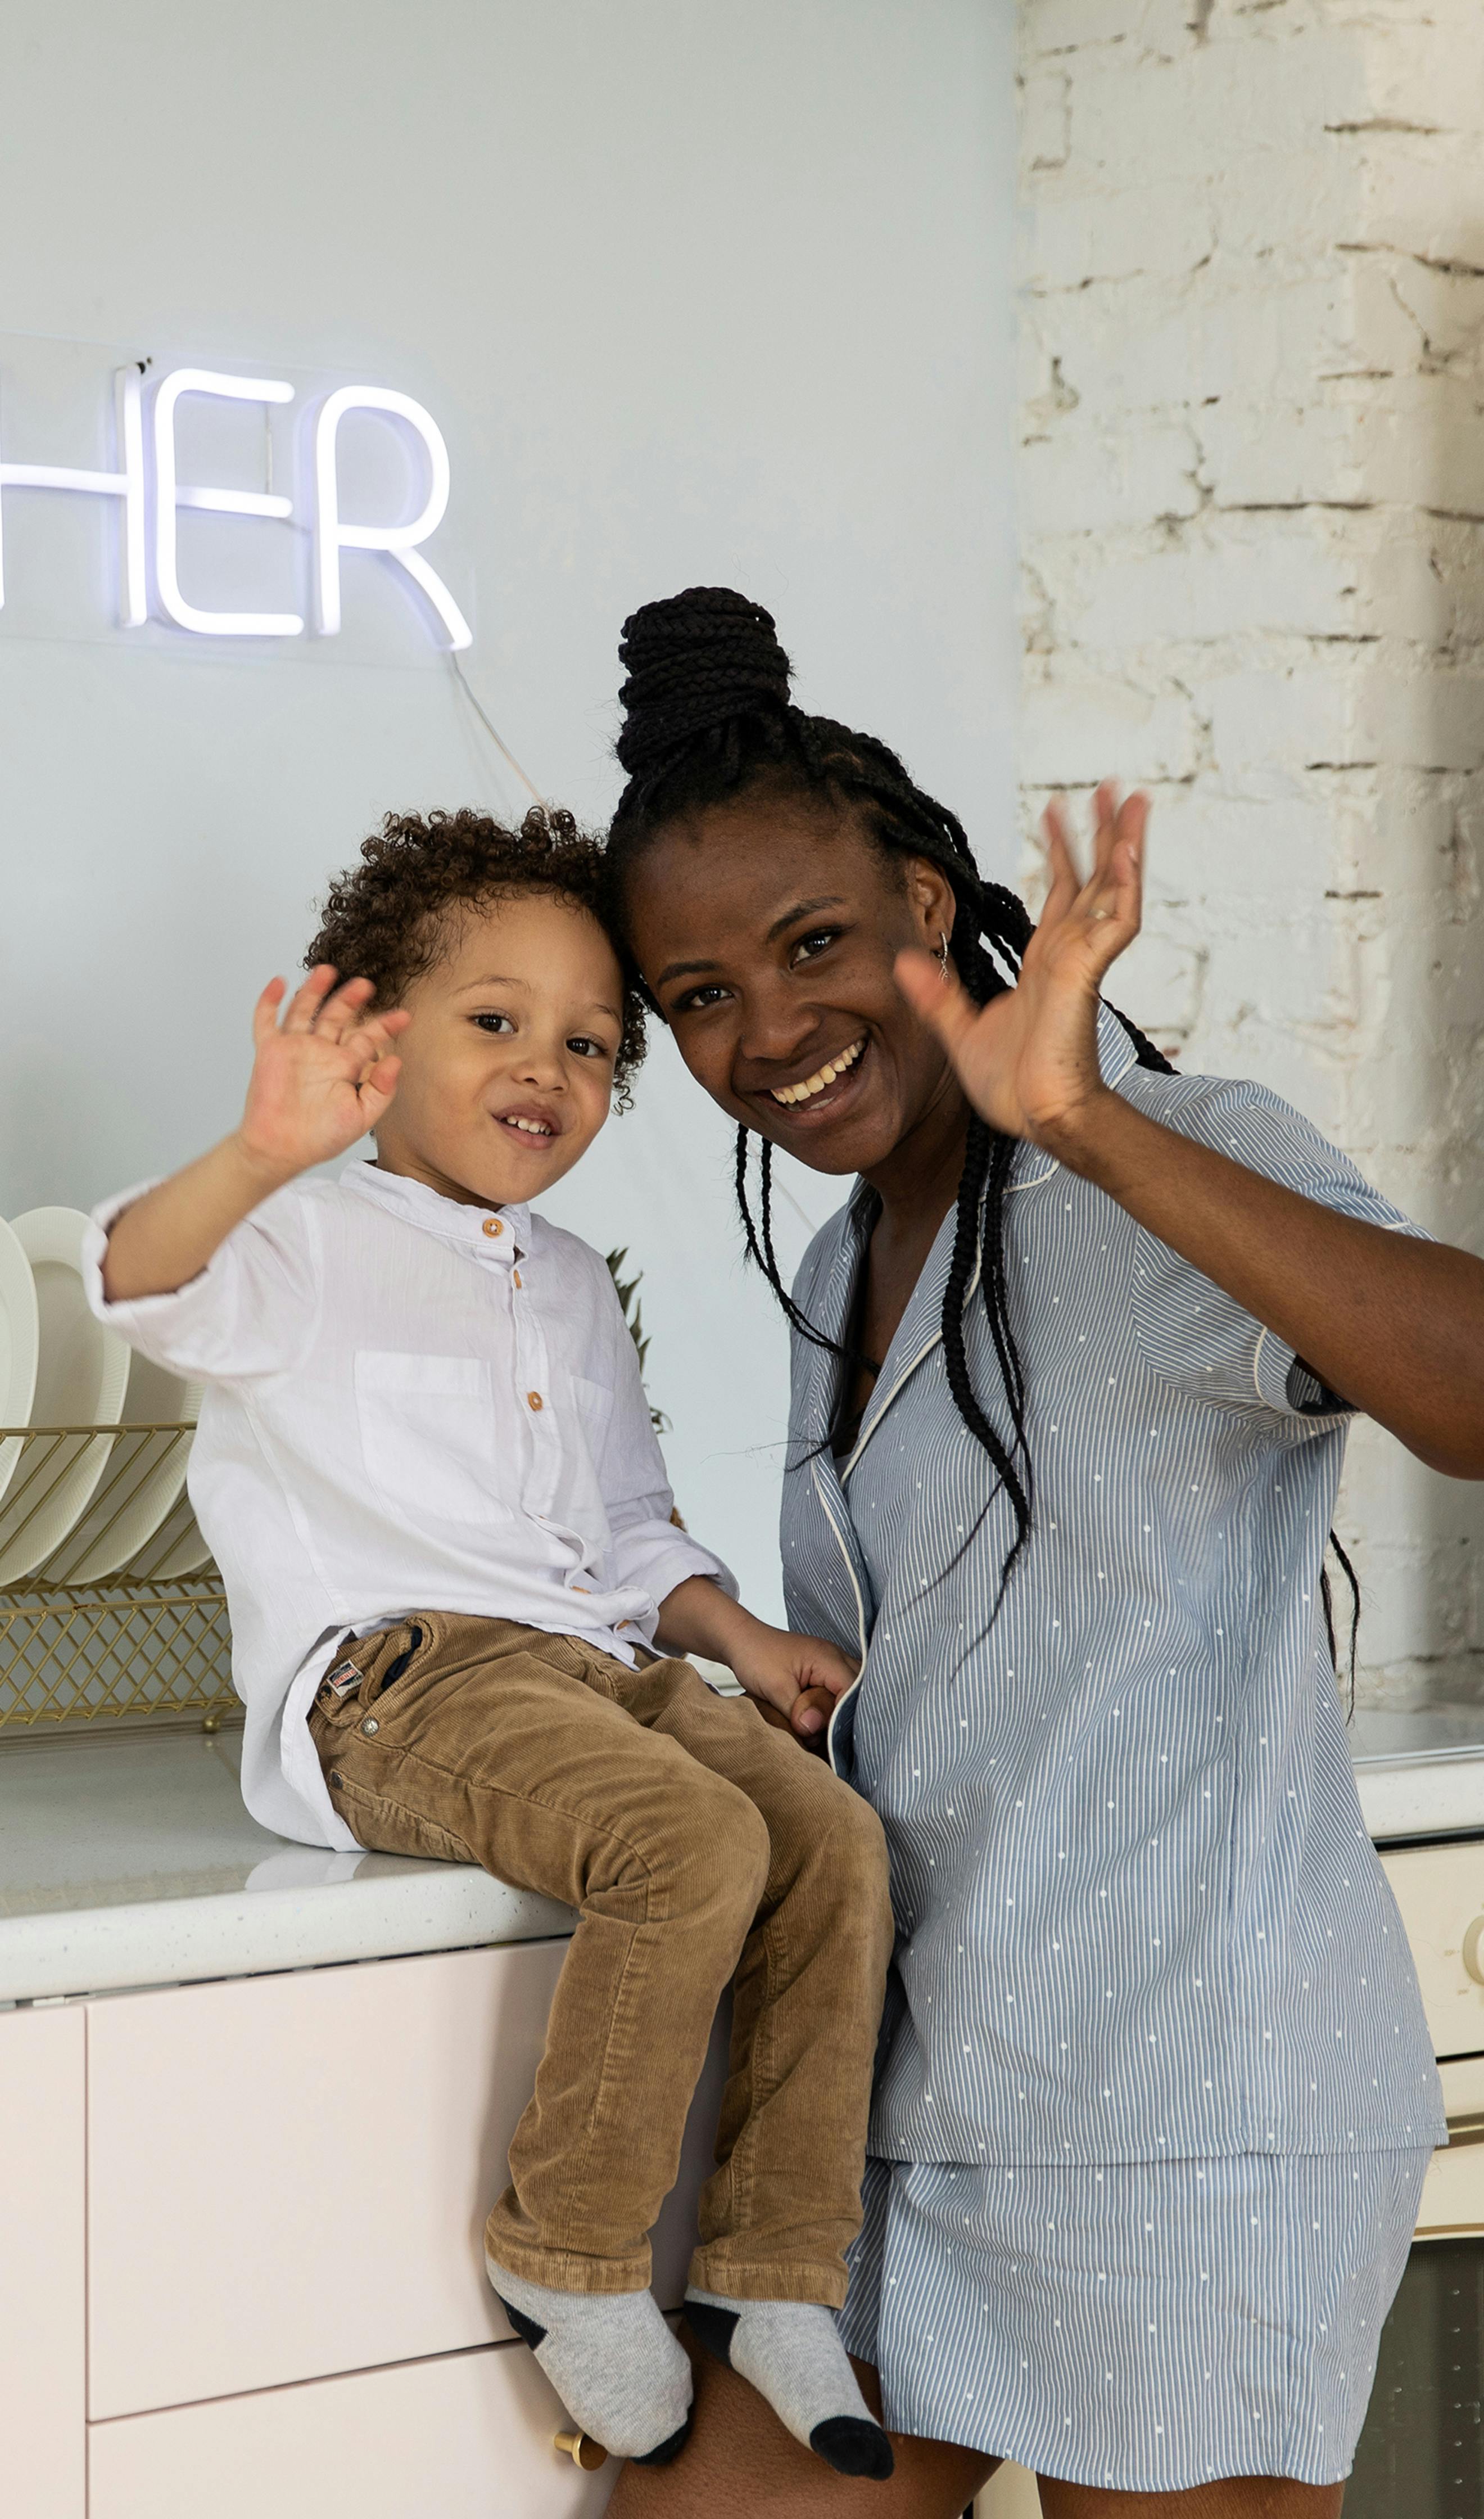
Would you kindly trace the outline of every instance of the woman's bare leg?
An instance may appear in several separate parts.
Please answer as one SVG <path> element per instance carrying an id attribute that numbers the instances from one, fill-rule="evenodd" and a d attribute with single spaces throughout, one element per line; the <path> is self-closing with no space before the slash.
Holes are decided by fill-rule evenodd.
<path id="1" fill-rule="evenodd" d="M 1039 2481 L 1043 2519 L 1340 2519 L 1343 2484 L 1314 2487 L 1284 2478 L 1247 2477 L 1217 2481 L 1180 2493 L 1126 2493 L 1084 2487 L 1043 2477 Z"/>
<path id="2" fill-rule="evenodd" d="M 662 2470 L 627 2465 L 608 2505 L 609 2519 L 958 2519 L 997 2463 L 977 2451 L 892 2434 L 896 2472 L 887 2483 L 840 2476 L 787 2433 L 768 2406 L 746 2382 L 693 2346 L 683 2326 L 679 2331 L 696 2370 L 695 2430 L 679 2459 Z M 857 2361 L 854 2366 L 867 2401 L 879 2418 L 882 2406 L 875 2369 Z"/>

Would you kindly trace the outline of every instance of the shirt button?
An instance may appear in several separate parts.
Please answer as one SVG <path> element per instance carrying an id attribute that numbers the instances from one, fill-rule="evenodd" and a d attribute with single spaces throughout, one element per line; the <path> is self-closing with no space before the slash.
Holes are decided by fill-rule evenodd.
<path id="1" fill-rule="evenodd" d="M 490 1238 L 499 1238 L 503 1230 L 503 1224 L 502 1219 L 498 1217 L 486 1217 L 483 1221 L 483 1233 Z"/>
<path id="2" fill-rule="evenodd" d="M 372 1717 L 368 1717 L 362 1724 L 361 1729 L 364 1735 L 371 1736 L 376 1734 L 379 1728 L 377 1720 Z"/>
<path id="3" fill-rule="evenodd" d="M 532 1391 L 527 1393 L 528 1405 L 533 1412 L 540 1412 L 544 1406 L 544 1402 L 541 1392 Z"/>
<path id="4" fill-rule="evenodd" d="M 521 1289 L 522 1281 L 518 1269 L 514 1269 L 512 1273 L 514 1287 L 518 1290 Z"/>

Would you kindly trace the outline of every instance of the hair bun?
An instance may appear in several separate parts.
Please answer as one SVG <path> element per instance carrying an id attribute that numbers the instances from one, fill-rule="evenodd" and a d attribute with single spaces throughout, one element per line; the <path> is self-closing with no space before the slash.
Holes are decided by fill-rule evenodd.
<path id="1" fill-rule="evenodd" d="M 730 589 L 698 587 L 639 607 L 624 624 L 619 656 L 629 675 L 619 694 L 625 719 L 615 748 L 629 776 L 641 775 L 700 733 L 743 715 L 782 715 L 789 706 L 791 669 L 768 611 Z"/>

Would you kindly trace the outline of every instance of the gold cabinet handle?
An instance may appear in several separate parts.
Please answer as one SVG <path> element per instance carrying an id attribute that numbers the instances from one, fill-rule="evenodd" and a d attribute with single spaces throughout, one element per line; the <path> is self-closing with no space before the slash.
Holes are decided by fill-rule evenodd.
<path id="1" fill-rule="evenodd" d="M 577 2466 L 584 2471 L 592 2472 L 600 2469 L 605 2462 L 608 2454 L 601 2445 L 579 2430 L 558 2432 L 553 2437 L 553 2446 L 559 2454 L 569 2455 Z"/>

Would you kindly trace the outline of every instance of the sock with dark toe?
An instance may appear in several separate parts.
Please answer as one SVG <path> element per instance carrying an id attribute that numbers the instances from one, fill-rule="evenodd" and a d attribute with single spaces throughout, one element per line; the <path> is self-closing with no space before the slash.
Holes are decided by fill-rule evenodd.
<path id="1" fill-rule="evenodd" d="M 486 2256 L 488 2276 L 517 2332 L 530 2347 L 575 2424 L 612 2453 L 642 2463 L 663 2464 L 678 2453 L 688 2433 L 693 2383 L 689 2362 L 649 2290 L 620 2294 L 586 2294 L 545 2287 L 518 2276 Z"/>
<path id="2" fill-rule="evenodd" d="M 746 2378 L 767 2400 L 789 2431 L 838 2472 L 884 2480 L 893 2473 L 894 2455 L 887 2434 L 872 2416 L 858 2387 L 832 2312 L 818 2305 L 787 2301 L 745 2301 L 693 2288 L 686 2292 L 685 2317 L 700 2344 Z"/>

